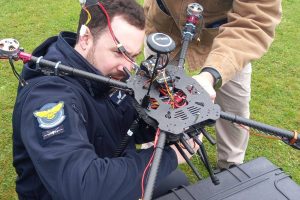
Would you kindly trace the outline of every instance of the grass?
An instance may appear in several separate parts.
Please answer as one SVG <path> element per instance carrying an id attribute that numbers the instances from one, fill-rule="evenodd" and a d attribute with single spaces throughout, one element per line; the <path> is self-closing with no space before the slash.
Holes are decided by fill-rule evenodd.
<path id="1" fill-rule="evenodd" d="M 275 41 L 267 54 L 253 64 L 252 92 L 251 111 L 251 118 L 275 126 L 291 130 L 299 130 L 300 124 L 300 80 L 298 77 L 300 73 L 300 56 L 297 50 L 300 50 L 300 30 L 299 26 L 300 22 L 300 13 L 296 11 L 300 9 L 300 1 L 296 0 L 283 0 L 283 18 L 281 23 L 277 30 Z M 66 30 L 75 31 L 80 8 L 78 1 L 70 0 L 60 1 L 56 0 L 50 1 L 38 1 L 28 0 L 22 1 L 4 0 L 0 0 L 1 9 L 0 16 L 0 38 L 16 38 L 25 49 L 26 52 L 32 52 L 34 48 L 47 38 L 56 34 L 62 30 Z M 15 173 L 12 163 L 12 136 L 11 119 L 17 85 L 17 81 L 12 74 L 8 62 L 0 60 L 0 199 L 16 199 L 15 186 Z M 261 156 L 265 157 L 281 168 L 292 177 L 300 185 L 300 173 L 297 171 L 300 164 L 300 152 L 293 149 L 281 142 L 267 139 L 255 136 L 251 136 L 246 156 L 246 162 Z M 215 165 L 215 160 L 216 154 L 215 147 L 208 144 L 206 146 L 213 165 Z M 187 173 L 192 181 L 196 181 L 190 169 L 185 165 L 179 166 Z M 19 72 L 22 67 L 21 62 L 17 62 L 16 67 Z M 202 164 L 199 169 L 207 176 Z M 193 161 L 197 165 L 199 161 L 196 157 Z M 142 4 L 142 0 L 138 1 Z"/>

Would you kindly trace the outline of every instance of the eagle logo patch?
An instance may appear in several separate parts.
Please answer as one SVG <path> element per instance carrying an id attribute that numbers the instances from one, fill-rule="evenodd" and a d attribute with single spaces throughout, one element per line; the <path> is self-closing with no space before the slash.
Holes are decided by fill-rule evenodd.
<path id="1" fill-rule="evenodd" d="M 64 103 L 65 102 L 61 101 L 57 103 L 49 103 L 44 105 L 40 110 L 33 112 L 34 116 L 36 117 L 39 124 L 39 127 L 43 129 L 49 129 L 57 126 L 63 122 L 65 118 L 64 111 Z"/>

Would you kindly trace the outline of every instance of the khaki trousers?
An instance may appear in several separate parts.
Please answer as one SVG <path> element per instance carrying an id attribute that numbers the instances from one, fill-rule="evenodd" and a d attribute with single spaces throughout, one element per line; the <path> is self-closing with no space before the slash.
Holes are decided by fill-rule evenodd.
<path id="1" fill-rule="evenodd" d="M 249 136 L 249 132 L 246 128 L 223 119 L 219 119 L 216 123 L 215 127 L 217 139 L 217 167 L 222 169 L 223 168 L 227 168 L 233 164 L 239 164 L 243 163 L 246 149 L 248 144 Z M 251 79 L 252 67 L 250 63 L 244 67 L 243 70 L 236 74 L 234 78 L 233 78 L 221 87 L 217 92 L 215 103 L 220 105 L 222 111 L 232 113 L 246 118 L 250 118 L 250 107 L 249 105 L 251 97 Z M 144 54 L 145 58 L 155 53 L 150 50 L 145 41 L 144 50 Z M 148 145 L 144 145 L 145 148 Z"/>
<path id="2" fill-rule="evenodd" d="M 217 139 L 217 149 L 218 155 L 217 164 L 219 168 L 228 168 L 232 164 L 239 164 L 243 163 L 248 142 L 249 138 L 249 132 L 246 128 L 223 119 L 218 119 L 215 126 Z M 249 105 L 251 96 L 251 76 L 252 68 L 250 63 L 244 67 L 242 71 L 235 75 L 235 77 L 222 86 L 217 92 L 215 103 L 220 104 L 222 111 L 229 112 L 246 118 L 250 118 L 250 109 Z"/>

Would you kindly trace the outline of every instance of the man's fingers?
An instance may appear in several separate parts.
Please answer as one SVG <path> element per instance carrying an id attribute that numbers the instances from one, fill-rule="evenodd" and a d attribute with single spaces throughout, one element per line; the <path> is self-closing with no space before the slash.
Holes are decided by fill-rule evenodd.
<path id="1" fill-rule="evenodd" d="M 208 72 L 203 72 L 205 73 L 202 73 L 198 75 L 193 76 L 193 77 L 203 88 L 208 94 L 210 97 L 212 101 L 213 103 L 216 97 L 216 92 L 214 88 L 213 87 L 213 83 L 212 79 L 213 80 L 211 76 Z"/>

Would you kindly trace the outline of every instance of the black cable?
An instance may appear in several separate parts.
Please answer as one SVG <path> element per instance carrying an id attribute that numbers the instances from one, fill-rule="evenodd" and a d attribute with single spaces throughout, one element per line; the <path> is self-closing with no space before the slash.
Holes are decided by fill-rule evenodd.
<path id="1" fill-rule="evenodd" d="M 10 56 L 9 58 L 9 61 L 12 71 L 14 75 L 18 80 L 20 84 L 22 87 L 26 85 L 27 83 L 20 75 L 16 70 L 14 65 L 13 60 Z"/>
<path id="2" fill-rule="evenodd" d="M 153 71 L 150 83 L 148 89 L 147 94 L 143 97 L 142 102 L 141 104 L 143 108 L 148 108 L 150 101 L 150 91 L 156 75 L 157 74 L 156 71 L 158 64 L 160 56 L 159 52 L 157 55 L 157 57 L 154 68 L 153 67 Z"/>

